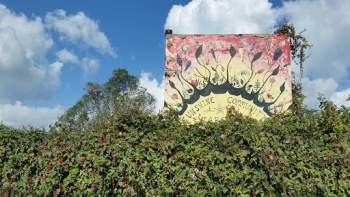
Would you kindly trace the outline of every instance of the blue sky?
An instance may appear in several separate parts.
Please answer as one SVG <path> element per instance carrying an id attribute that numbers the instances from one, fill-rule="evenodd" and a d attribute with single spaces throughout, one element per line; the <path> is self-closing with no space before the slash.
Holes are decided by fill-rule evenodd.
<path id="1" fill-rule="evenodd" d="M 100 67 L 97 72 L 93 73 L 86 77 L 83 76 L 79 69 L 73 65 L 69 65 L 62 67 L 62 82 L 61 86 L 57 88 L 53 101 L 47 102 L 38 102 L 34 100 L 29 100 L 25 102 L 32 105 L 52 107 L 58 103 L 64 105 L 72 105 L 84 93 L 82 87 L 86 81 L 90 81 L 105 82 L 111 75 L 113 69 L 120 68 L 126 68 L 132 75 L 139 76 L 142 70 L 149 72 L 160 81 L 164 71 L 163 67 L 164 51 L 163 43 L 164 41 L 164 26 L 167 15 L 173 4 L 185 4 L 189 1 L 163 1 L 161 4 L 156 1 L 137 1 L 133 0 L 123 1 L 101 1 L 98 3 L 91 1 L 83 2 L 66 0 L 60 1 L 12 1 L 1 1 L 1 3 L 17 14 L 24 13 L 29 19 L 33 16 L 45 17 L 48 12 L 52 12 L 58 9 L 64 10 L 67 15 L 75 15 L 79 12 L 83 12 L 85 16 L 98 23 L 99 30 L 106 36 L 117 57 L 101 54 L 90 48 L 80 48 L 67 42 L 63 43 L 55 41 L 55 44 L 49 52 L 54 52 L 65 48 L 74 51 L 76 55 L 94 57 L 100 61 Z M 53 38 L 57 40 L 56 32 L 51 31 Z M 52 54 L 48 54 L 48 58 L 50 58 Z"/>
<path id="2" fill-rule="evenodd" d="M 350 43 L 346 32 L 350 32 L 350 2 L 339 0 L 306 0 L 290 1 L 274 0 L 184 0 L 142 1 L 138 0 L 118 1 L 74 1 L 70 0 L 50 1 L 33 0 L 29 1 L 11 0 L 0 0 L 0 119 L 3 123 L 13 126 L 31 125 L 47 127 L 52 122 L 83 95 L 84 84 L 89 81 L 103 83 L 108 80 L 115 68 L 126 68 L 131 74 L 140 78 L 141 82 L 158 100 L 157 110 L 163 102 L 162 83 L 164 72 L 164 32 L 166 28 L 173 29 L 174 33 L 185 34 L 204 34 L 271 33 L 285 17 L 294 24 L 298 31 L 308 29 L 304 34 L 314 46 L 305 66 L 304 91 L 308 98 L 304 103 L 312 108 L 316 106 L 317 93 L 321 92 L 329 99 L 339 105 L 349 105 L 344 101 L 350 93 L 349 80 L 350 56 L 347 49 Z M 298 73 L 296 65 L 293 70 Z"/>

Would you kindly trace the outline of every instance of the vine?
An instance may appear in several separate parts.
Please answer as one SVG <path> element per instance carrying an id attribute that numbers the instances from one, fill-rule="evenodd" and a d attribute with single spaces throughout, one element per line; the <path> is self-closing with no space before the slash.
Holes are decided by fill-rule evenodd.
<path id="1" fill-rule="evenodd" d="M 292 60 L 299 66 L 300 74 L 299 79 L 296 79 L 294 71 L 292 74 L 293 75 L 292 88 L 293 102 L 290 107 L 294 114 L 301 114 L 304 109 L 303 106 L 303 101 L 305 97 L 302 93 L 302 86 L 301 81 L 303 77 L 304 69 L 304 63 L 309 56 L 310 58 L 311 52 L 308 54 L 305 52 L 313 46 L 309 44 L 307 39 L 302 34 L 307 30 L 305 29 L 298 33 L 297 33 L 293 24 L 285 20 L 283 25 L 274 32 L 276 34 L 285 34 L 290 36 L 291 50 Z"/>

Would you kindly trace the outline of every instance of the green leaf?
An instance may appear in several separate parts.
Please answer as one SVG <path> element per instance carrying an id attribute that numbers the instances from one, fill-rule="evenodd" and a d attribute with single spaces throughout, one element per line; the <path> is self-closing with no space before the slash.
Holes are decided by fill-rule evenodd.
<path id="1" fill-rule="evenodd" d="M 226 157 L 222 154 L 219 154 L 218 157 L 221 162 L 223 162 L 225 158 Z"/>
<path id="2" fill-rule="evenodd" d="M 106 162 L 106 158 L 102 156 L 98 158 L 97 162 L 100 164 L 104 164 Z"/>
<path id="3" fill-rule="evenodd" d="M 73 168 L 71 171 L 71 172 L 73 175 L 77 175 L 78 174 L 80 169 L 78 168 Z"/>
<path id="4" fill-rule="evenodd" d="M 167 192 L 168 194 L 173 193 L 173 189 L 169 187 L 168 186 L 165 190 L 166 194 Z"/>
<path id="5" fill-rule="evenodd" d="M 240 150 L 240 155 L 244 157 L 248 155 L 250 152 L 251 151 L 246 150 L 242 150 L 241 152 Z"/>
<path id="6" fill-rule="evenodd" d="M 223 186 L 222 190 L 223 188 L 223 193 L 226 194 L 227 193 L 229 189 L 225 186 Z"/>

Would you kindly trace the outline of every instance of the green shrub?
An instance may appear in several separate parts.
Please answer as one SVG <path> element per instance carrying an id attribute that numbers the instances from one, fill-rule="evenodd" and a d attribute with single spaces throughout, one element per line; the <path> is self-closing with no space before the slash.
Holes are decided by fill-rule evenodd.
<path id="1" fill-rule="evenodd" d="M 215 123 L 200 122 L 190 125 L 180 121 L 170 112 L 153 116 L 149 116 L 135 111 L 132 115 L 122 117 L 112 122 L 102 124 L 96 128 L 83 131 L 52 130 L 48 132 L 33 128 L 19 130 L 0 124 L 0 163 L 1 175 L 0 196 L 161 196 L 350 196 L 350 173 L 349 108 L 343 107 L 338 109 L 332 103 L 325 103 L 322 110 L 317 112 L 304 109 L 302 114 L 282 114 L 260 122 L 241 115 L 231 108 L 225 119 Z"/>

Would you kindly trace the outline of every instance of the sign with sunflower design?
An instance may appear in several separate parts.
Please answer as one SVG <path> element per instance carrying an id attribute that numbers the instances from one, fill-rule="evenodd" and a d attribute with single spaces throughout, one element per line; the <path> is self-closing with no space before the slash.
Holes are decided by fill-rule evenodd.
<path id="1" fill-rule="evenodd" d="M 292 102 L 292 91 L 290 60 L 290 40 L 288 36 L 282 34 L 260 35 L 245 34 L 223 35 L 186 35 L 166 34 L 165 86 L 164 105 L 165 108 L 173 108 L 179 117 L 190 122 L 198 120 L 211 121 L 216 121 L 225 117 L 227 108 L 231 106 L 244 115 L 250 116 L 259 120 L 267 118 L 277 113 L 288 110 Z"/>

